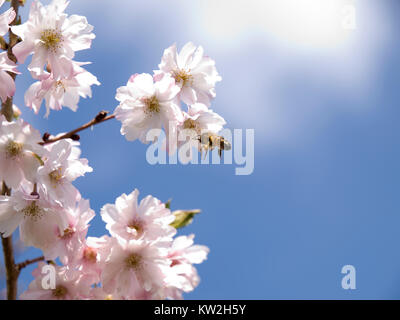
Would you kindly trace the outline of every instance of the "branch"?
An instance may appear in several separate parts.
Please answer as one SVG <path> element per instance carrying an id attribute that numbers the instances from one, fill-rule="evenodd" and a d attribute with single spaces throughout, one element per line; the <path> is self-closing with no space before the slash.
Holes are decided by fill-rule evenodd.
<path id="1" fill-rule="evenodd" d="M 26 267 L 31 264 L 41 261 L 43 261 L 45 259 L 44 256 L 41 256 L 34 259 L 27 260 L 23 262 L 19 263 L 16 266 L 16 270 L 17 268 L 18 272 L 22 269 Z"/>
<path id="2" fill-rule="evenodd" d="M 17 282 L 19 274 L 19 270 L 16 268 L 13 249 L 12 236 L 5 238 L 1 235 L 3 250 L 6 273 L 7 295 L 7 300 L 15 300 L 17 295 Z M 2 186 L 2 190 L 1 195 L 10 195 L 12 190 L 8 188 L 4 182 L 3 182 Z"/>
<path id="3" fill-rule="evenodd" d="M 73 130 L 58 137 L 51 139 L 48 138 L 50 134 L 46 133 L 44 134 L 43 139 L 44 141 L 39 143 L 39 144 L 44 145 L 58 141 L 64 139 L 70 138 L 74 140 L 79 140 L 79 135 L 78 137 L 77 133 L 86 129 L 92 126 L 106 121 L 115 118 L 115 115 L 111 115 L 107 116 L 109 112 L 105 111 L 100 111 L 97 116 L 87 123 L 83 125 L 78 128 Z"/>
<path id="4" fill-rule="evenodd" d="M 17 294 L 17 283 L 19 274 L 19 270 L 16 268 L 13 249 L 12 236 L 5 238 L 1 235 L 6 273 L 7 295 L 7 300 L 16 300 Z M 1 113 L 5 115 L 5 116 L 8 121 L 12 121 L 13 117 L 13 98 L 11 97 L 6 100 L 2 105 L 1 109 Z M 18 37 L 12 33 L 10 27 L 9 34 L 9 42 L 7 48 L 8 57 L 13 61 L 16 62 L 17 60 L 12 51 L 13 46 L 18 42 Z M 14 21 L 9 25 L 15 25 L 19 19 L 18 16 L 18 11 L 20 4 L 19 0 L 11 0 L 11 6 L 14 10 L 16 14 Z M 10 190 L 3 181 L 2 186 L 1 195 L 11 195 L 11 188 Z M 9 73 L 11 77 L 15 80 L 17 74 Z"/>

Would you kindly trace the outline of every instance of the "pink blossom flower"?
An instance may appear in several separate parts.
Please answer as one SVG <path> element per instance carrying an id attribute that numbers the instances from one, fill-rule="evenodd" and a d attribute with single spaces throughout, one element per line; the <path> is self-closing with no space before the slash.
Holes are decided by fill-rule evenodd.
<path id="1" fill-rule="evenodd" d="M 20 229 L 20 237 L 25 246 L 33 246 L 44 251 L 50 248 L 57 239 L 57 231 L 61 232 L 66 229 L 65 213 L 61 206 L 56 206 L 48 201 L 45 197 L 43 193 L 32 193 L 28 192 L 29 184 L 23 186 L 17 190 L 13 190 L 12 196 L 0 196 L 0 232 L 5 237 L 10 236 L 19 225 Z"/>
<path id="2" fill-rule="evenodd" d="M 18 72 L 16 68 L 16 64 L 8 58 L 7 52 L 3 52 L 1 53 L 0 54 L 0 99 L 4 102 L 6 101 L 7 97 L 11 97 L 14 95 L 16 88 L 15 89 L 15 84 L 13 78 L 7 73 L 9 72 L 16 73 L 17 75 Z"/>
<path id="3" fill-rule="evenodd" d="M 203 104 L 197 103 L 189 107 L 188 113 L 184 113 L 184 119 L 182 123 L 178 127 L 178 139 L 180 134 L 184 136 L 179 139 L 180 144 L 183 143 L 182 139 L 185 137 L 190 139 L 194 147 L 198 147 L 199 142 L 197 138 L 200 135 L 204 133 L 213 133 L 217 134 L 223 127 L 226 123 L 224 119 L 216 113 L 209 109 Z"/>
<path id="4" fill-rule="evenodd" d="M 51 75 L 43 80 L 32 84 L 25 94 L 25 104 L 29 107 L 33 109 L 36 114 L 39 112 L 43 99 L 45 99 L 46 105 L 46 112 L 45 117 L 48 117 L 50 109 L 57 110 L 61 110 L 63 106 L 67 107 L 74 111 L 77 110 L 80 97 L 84 98 L 92 96 L 91 85 L 100 85 L 95 76 L 81 67 L 78 63 L 74 62 L 74 73 L 68 78 L 57 80 Z"/>
<path id="5" fill-rule="evenodd" d="M 23 41 L 13 47 L 13 52 L 20 63 L 24 62 L 28 55 L 33 54 L 32 60 L 28 68 L 31 72 L 33 77 L 40 79 L 44 77 L 48 76 L 44 70 L 45 64 L 50 65 L 54 79 L 58 80 L 64 78 L 70 77 L 74 71 L 72 60 L 76 51 L 86 49 L 91 46 L 91 42 L 95 37 L 92 31 L 93 27 L 87 23 L 86 17 L 75 15 L 69 16 L 63 12 L 69 3 L 65 0 L 53 0 L 48 6 L 43 6 L 40 2 L 35 0 L 31 6 L 28 21 L 18 26 L 12 26 L 12 32 L 19 36 Z"/>
<path id="6" fill-rule="evenodd" d="M 128 242 L 120 242 L 113 238 L 109 238 L 108 248 L 109 252 L 104 262 L 104 268 L 101 277 L 103 287 L 106 292 L 113 295 L 116 294 L 131 299 L 137 299 L 143 296 L 143 291 L 147 292 L 151 292 L 165 286 L 165 280 L 168 276 L 170 261 L 166 258 L 167 250 L 143 241 L 132 240 Z"/>
<path id="7" fill-rule="evenodd" d="M 209 252 L 209 248 L 201 245 L 193 245 L 194 234 L 187 236 L 180 236 L 175 238 L 169 252 L 168 257 L 172 262 L 171 267 L 174 275 L 171 281 L 173 285 L 169 289 L 169 297 L 175 299 L 182 299 L 182 292 L 190 292 L 198 285 L 200 280 L 196 268 L 193 267 L 193 264 L 199 264 L 206 260 Z"/>
<path id="8" fill-rule="evenodd" d="M 66 227 L 62 230 L 58 229 L 55 230 L 57 238 L 57 240 L 49 245 L 44 252 L 47 259 L 55 260 L 58 256 L 62 263 L 66 264 L 71 261 L 83 250 L 86 243 L 85 239 L 89 227 L 89 223 L 95 215 L 94 211 L 90 207 L 89 201 L 81 199 L 76 205 L 77 206 L 65 209 L 65 215 L 64 219 Z"/>
<path id="9" fill-rule="evenodd" d="M 40 164 L 38 157 L 44 155 L 45 149 L 37 143 L 41 141 L 40 134 L 28 124 L 21 119 L 14 122 L 7 122 L 3 116 L 0 116 L 0 180 L 3 180 L 10 187 L 17 188 L 24 179 L 34 182 L 37 170 Z"/>
<path id="10" fill-rule="evenodd" d="M 222 80 L 215 67 L 215 62 L 209 57 L 204 55 L 204 51 L 201 46 L 197 47 L 189 41 L 178 54 L 175 44 L 165 50 L 158 71 L 155 71 L 156 75 L 168 74 L 172 76 L 181 89 L 180 96 L 181 100 L 188 105 L 192 105 L 199 102 L 209 106 L 211 99 L 216 96 L 215 89 L 215 83 Z"/>
<path id="11" fill-rule="evenodd" d="M 1 14 L 0 15 L 0 36 L 4 36 L 9 30 L 9 24 L 14 20 L 16 15 L 14 10 L 13 8 L 9 8 L 7 11 Z M 0 0 L 0 7 L 4 4 L 5 0 Z"/>
<path id="12" fill-rule="evenodd" d="M 134 239 L 142 239 L 148 241 L 170 241 L 176 232 L 175 228 L 169 226 L 175 219 L 174 215 L 165 206 L 161 201 L 149 195 L 143 199 L 138 204 L 138 198 L 139 192 L 136 188 L 130 195 L 123 194 L 117 198 L 114 204 L 105 204 L 101 210 L 102 219 L 106 222 L 106 227 L 112 236 L 127 241 Z"/>
<path id="13" fill-rule="evenodd" d="M 38 170 L 37 177 L 37 181 L 51 201 L 61 204 L 73 204 L 80 199 L 80 192 L 71 184 L 74 180 L 88 172 L 93 172 L 92 168 L 88 164 L 88 160 L 79 158 L 81 152 L 77 145 L 79 145 L 79 142 L 75 142 L 69 139 L 62 139 L 45 147 L 48 152 L 47 156 L 43 158 L 44 164 Z"/>
<path id="14" fill-rule="evenodd" d="M 175 85 L 174 79 L 169 76 L 165 76 L 159 81 L 154 82 L 153 76 L 147 74 L 136 74 L 131 77 L 126 86 L 121 87 L 117 90 L 116 99 L 121 102 L 114 112 L 117 119 L 122 122 L 121 134 L 126 136 L 127 140 L 132 141 L 138 139 L 144 143 L 149 143 L 146 139 L 146 133 L 151 129 L 164 127 L 168 136 L 170 122 L 177 123 L 182 120 L 182 114 L 176 98 L 179 91 L 179 87 Z"/>
<path id="15" fill-rule="evenodd" d="M 40 262 L 37 269 L 35 269 L 32 273 L 35 279 L 31 282 L 27 290 L 21 294 L 19 298 L 22 300 L 75 300 L 88 299 L 90 294 L 91 284 L 89 279 L 78 271 L 73 272 L 65 267 L 63 267 L 52 265 L 56 271 L 55 276 L 55 288 L 49 288 L 43 287 L 43 282 L 46 282 L 46 279 L 43 279 L 48 273 L 42 271 L 46 265 L 44 262 Z"/>
<path id="16" fill-rule="evenodd" d="M 99 238 L 93 237 L 87 237 L 83 242 L 81 246 L 75 252 L 71 252 L 66 263 L 70 269 L 77 270 L 91 278 L 93 283 L 100 283 L 100 276 L 103 269 L 104 263 L 101 258 L 106 254 L 103 252 L 107 252 L 106 245 L 108 241 L 108 237 L 103 237 Z"/>

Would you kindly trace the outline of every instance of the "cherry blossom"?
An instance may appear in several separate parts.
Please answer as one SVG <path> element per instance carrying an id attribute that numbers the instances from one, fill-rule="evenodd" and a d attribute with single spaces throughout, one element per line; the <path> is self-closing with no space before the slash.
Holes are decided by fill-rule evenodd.
<path id="1" fill-rule="evenodd" d="M 9 25 L 15 18 L 15 12 L 13 8 L 9 8 L 8 10 L 1 14 L 0 15 L 0 36 L 4 36 L 9 30 Z M 5 1 L 6 0 L 0 0 L 0 6 L 1 8 Z"/>
<path id="2" fill-rule="evenodd" d="M 24 179 L 34 182 L 37 170 L 40 164 L 40 160 L 39 157 L 45 153 L 45 149 L 37 143 L 41 141 L 40 134 L 27 123 L 20 119 L 14 122 L 7 122 L 4 117 L 0 115 L 0 180 L 2 180 L 10 187 L 17 188 Z"/>
<path id="3" fill-rule="evenodd" d="M 42 274 L 42 270 L 47 265 L 43 262 L 39 262 L 37 270 L 36 268 L 32 273 L 35 279 L 31 282 L 28 289 L 20 295 L 20 299 L 25 300 L 75 300 L 88 299 L 90 294 L 90 279 L 78 271 L 72 272 L 64 266 L 62 267 L 54 265 L 50 265 L 56 270 L 55 288 L 49 288 L 43 287 L 43 279 L 46 274 Z"/>
<path id="4" fill-rule="evenodd" d="M 189 107 L 188 112 L 184 112 L 184 119 L 182 123 L 178 126 L 178 135 L 180 134 L 184 136 L 179 138 L 180 145 L 185 141 L 182 141 L 184 137 L 189 138 L 191 143 L 194 147 L 198 147 L 198 141 L 197 137 L 204 133 L 213 133 L 217 134 L 223 127 L 226 123 L 224 119 L 212 110 L 207 108 L 204 104 L 197 103 Z"/>
<path id="5" fill-rule="evenodd" d="M 199 283 L 200 279 L 196 270 L 193 266 L 193 264 L 199 264 L 206 260 L 209 252 L 209 248 L 201 245 L 194 245 L 194 234 L 187 236 L 180 236 L 174 239 L 174 241 L 169 251 L 168 257 L 172 260 L 171 269 L 173 270 L 175 278 L 174 280 L 175 288 L 173 287 L 168 288 L 170 297 L 174 299 L 182 299 L 182 292 L 191 292 Z"/>
<path id="6" fill-rule="evenodd" d="M 75 256 L 79 255 L 79 250 L 85 250 L 84 246 L 86 242 L 85 238 L 89 227 L 89 223 L 95 215 L 94 211 L 90 207 L 88 200 L 81 199 L 76 205 L 75 207 L 70 207 L 65 210 L 65 215 L 64 219 L 65 223 L 65 227 L 63 230 L 55 229 L 57 240 L 47 247 L 44 253 L 47 259 L 55 260 L 59 256 L 61 261 L 65 264 L 74 259 Z M 89 256 L 89 250 L 82 254 Z"/>
<path id="7" fill-rule="evenodd" d="M 104 268 L 101 277 L 104 290 L 108 293 L 112 294 L 116 293 L 119 295 L 133 299 L 138 299 L 144 294 L 143 291 L 149 292 L 163 287 L 168 276 L 170 262 L 167 258 L 167 249 L 143 241 L 133 240 L 126 242 L 119 242 L 114 238 L 110 238 L 108 244 L 109 254 L 106 258 Z"/>
<path id="8" fill-rule="evenodd" d="M 125 136 L 127 140 L 132 141 L 138 139 L 144 143 L 149 143 L 146 140 L 146 133 L 151 129 L 160 129 L 164 126 L 168 136 L 169 129 L 171 125 L 179 123 L 182 119 L 182 113 L 178 104 L 177 95 L 180 89 L 175 84 L 175 80 L 168 75 L 155 82 L 152 76 L 148 74 L 135 74 L 129 80 L 126 86 L 121 87 L 117 90 L 116 99 L 121 102 L 114 112 L 117 119 L 122 122 L 121 134 Z M 177 127 L 172 125 L 172 129 Z"/>
<path id="9" fill-rule="evenodd" d="M 39 192 L 28 192 L 29 184 L 23 186 L 14 192 L 11 196 L 0 196 L 0 232 L 5 237 L 10 236 L 17 227 L 20 226 L 20 237 L 25 246 L 33 246 L 45 251 L 52 246 L 57 239 L 57 231 L 62 232 L 66 227 L 65 214 L 62 207 L 51 203 L 47 200 L 43 193 Z"/>
<path id="10" fill-rule="evenodd" d="M 7 52 L 1 52 L 0 55 L 0 99 L 4 102 L 6 101 L 7 97 L 11 97 L 14 95 L 16 88 L 15 89 L 15 84 L 13 78 L 7 73 L 10 72 L 14 73 L 18 73 L 16 66 L 16 64 L 8 58 Z"/>
<path id="11" fill-rule="evenodd" d="M 91 42 L 95 37 L 92 32 L 93 27 L 87 23 L 87 19 L 83 16 L 73 15 L 69 16 L 63 12 L 69 3 L 65 0 L 53 0 L 48 6 L 43 6 L 40 2 L 36 0 L 32 3 L 28 21 L 18 26 L 12 26 L 12 32 L 20 37 L 23 41 L 13 47 L 13 52 L 20 63 L 24 63 L 27 56 L 33 53 L 33 58 L 28 68 L 31 72 L 33 77 L 42 79 L 48 75 L 44 69 L 45 65 L 50 65 L 54 79 L 58 80 L 72 76 L 74 69 L 72 60 L 76 51 L 87 49 L 91 47 Z"/>
<path id="12" fill-rule="evenodd" d="M 180 93 L 180 97 L 185 104 L 192 105 L 198 102 L 209 106 L 212 98 L 216 97 L 215 88 L 216 82 L 222 81 L 216 69 L 214 60 L 205 55 L 202 46 L 196 47 L 192 42 L 188 42 L 178 54 L 176 44 L 174 44 L 165 50 L 159 68 L 160 70 L 155 71 L 156 75 L 168 74 L 173 77 L 181 89 Z"/>
<path id="13" fill-rule="evenodd" d="M 71 184 L 74 180 L 88 172 L 92 172 L 93 170 L 88 164 L 88 160 L 80 158 L 79 142 L 76 142 L 69 139 L 64 139 L 45 147 L 48 152 L 46 156 L 42 159 L 44 164 L 38 169 L 37 176 L 37 181 L 50 200 L 60 204 L 73 204 L 80 199 L 80 192 Z"/>
<path id="14" fill-rule="evenodd" d="M 41 81 L 36 82 L 32 84 L 25 94 L 25 104 L 29 107 L 33 109 L 36 114 L 39 112 L 43 99 L 45 100 L 46 112 L 45 117 L 49 117 L 50 109 L 57 110 L 61 110 L 63 106 L 70 108 L 73 112 L 77 110 L 80 97 L 85 98 L 91 98 L 92 94 L 91 85 L 100 85 L 95 76 L 81 67 L 82 63 L 79 64 L 75 62 L 73 63 L 74 72 L 70 77 L 57 80 L 53 75 L 49 75 L 49 77 Z"/>
<path id="15" fill-rule="evenodd" d="M 169 225 L 174 221 L 175 217 L 170 212 L 161 201 L 149 195 L 143 199 L 138 204 L 138 198 L 139 192 L 136 188 L 130 195 L 123 194 L 117 198 L 114 204 L 106 204 L 101 210 L 101 216 L 106 223 L 106 227 L 112 236 L 128 241 L 134 239 L 140 239 L 148 241 L 153 241 L 172 237 L 177 231 Z"/>

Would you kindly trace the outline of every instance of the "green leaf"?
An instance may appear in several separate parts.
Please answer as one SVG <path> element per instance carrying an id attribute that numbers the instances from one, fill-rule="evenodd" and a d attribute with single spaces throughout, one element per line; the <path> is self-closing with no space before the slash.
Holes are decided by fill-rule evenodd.
<path id="1" fill-rule="evenodd" d="M 195 209 L 191 210 L 177 210 L 173 212 L 175 219 L 170 225 L 177 229 L 182 228 L 188 225 L 192 222 L 195 215 L 200 213 L 202 211 L 199 209 Z"/>

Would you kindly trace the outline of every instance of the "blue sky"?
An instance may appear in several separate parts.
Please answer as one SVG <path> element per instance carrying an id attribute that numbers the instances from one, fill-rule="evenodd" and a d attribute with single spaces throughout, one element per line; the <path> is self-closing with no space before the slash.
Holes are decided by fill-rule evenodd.
<path id="1" fill-rule="evenodd" d="M 93 99 L 82 100 L 76 114 L 68 109 L 51 113 L 48 119 L 43 118 L 44 110 L 37 116 L 23 105 L 23 94 L 33 81 L 22 65 L 23 76 L 18 76 L 15 102 L 23 112 L 23 117 L 41 131 L 54 133 L 67 131 L 89 120 L 102 109 L 113 111 L 117 103 L 114 98 L 116 88 L 125 84 L 130 74 L 156 70 L 164 49 L 176 41 L 179 47 L 190 41 L 203 46 L 207 54 L 215 60 L 223 81 L 217 84 L 217 95 L 212 108 L 226 119 L 229 129 L 255 129 L 255 170 L 251 176 L 235 176 L 235 165 L 166 165 L 152 166 L 145 161 L 146 146 L 138 142 L 128 142 L 119 133 L 120 123 L 109 121 L 81 134 L 81 149 L 95 171 L 80 179 L 76 184 L 97 214 L 92 224 L 90 235 L 101 235 L 106 232 L 98 210 L 106 203 L 113 203 L 116 197 L 138 188 L 143 196 L 150 194 L 164 201 L 172 198 L 172 209 L 202 208 L 202 212 L 189 227 L 182 230 L 183 234 L 196 233 L 196 243 L 208 245 L 211 250 L 208 260 L 198 267 L 202 282 L 194 292 L 186 295 L 187 299 L 400 299 L 400 205 L 398 194 L 400 175 L 399 129 L 400 69 L 399 23 L 396 17 L 400 7 L 396 0 L 331 1 L 303 0 L 295 8 L 292 0 L 260 1 L 230 1 L 126 0 L 117 2 L 102 0 L 72 0 L 67 12 L 86 16 L 95 29 L 96 36 L 91 49 L 77 53 L 77 60 L 94 62 L 87 69 L 97 76 L 102 85 L 93 89 Z M 348 264 L 356 266 L 357 290 L 341 289 L 341 267 Z M 356 29 L 346 30 L 341 25 L 345 5 L 353 5 L 356 10 Z M 31 267 L 24 270 L 22 289 L 31 279 Z M 36 250 L 30 249 L 21 253 L 20 260 L 37 255 Z"/>

